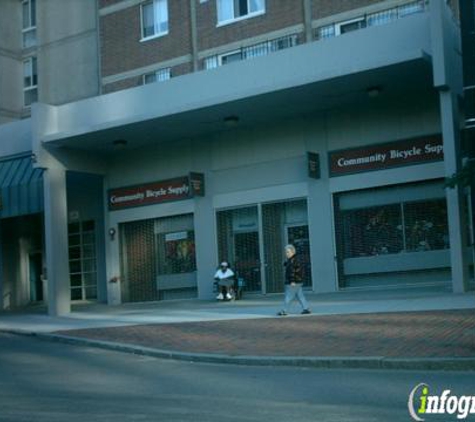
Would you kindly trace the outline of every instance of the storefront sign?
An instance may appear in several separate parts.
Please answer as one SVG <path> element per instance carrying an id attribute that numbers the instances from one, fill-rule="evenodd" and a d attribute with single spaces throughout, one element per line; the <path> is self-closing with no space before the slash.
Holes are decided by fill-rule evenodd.
<path id="1" fill-rule="evenodd" d="M 392 168 L 402 166 L 411 165 L 443 160 L 443 142 L 440 135 L 433 135 L 409 140 L 393 142 L 385 144 L 360 148 L 329 152 L 329 158 L 330 176 L 338 176 L 361 172 L 372 171 Z"/>
<path id="2" fill-rule="evenodd" d="M 320 167 L 319 154 L 317 153 L 311 152 L 307 152 L 308 172 L 308 176 L 311 178 L 316 179 L 320 179 Z"/>
<path id="3" fill-rule="evenodd" d="M 183 232 L 179 232 L 169 233 L 165 235 L 165 240 L 166 242 L 173 241 L 183 240 L 188 238 L 188 232 L 186 231 L 181 231 Z"/>
<path id="4" fill-rule="evenodd" d="M 191 191 L 191 195 L 194 196 L 198 196 L 202 197 L 205 196 L 205 192 L 204 175 L 203 173 L 195 173 L 193 172 L 189 174 L 189 179 Z"/>
<path id="5" fill-rule="evenodd" d="M 156 204 L 164 202 L 186 199 L 193 197 L 195 193 L 191 187 L 191 178 L 187 176 L 142 185 L 138 185 L 122 188 L 118 188 L 109 190 L 108 197 L 109 210 L 117 210 L 132 207 L 142 206 Z M 204 179 L 202 185 L 202 192 L 204 192 Z"/>

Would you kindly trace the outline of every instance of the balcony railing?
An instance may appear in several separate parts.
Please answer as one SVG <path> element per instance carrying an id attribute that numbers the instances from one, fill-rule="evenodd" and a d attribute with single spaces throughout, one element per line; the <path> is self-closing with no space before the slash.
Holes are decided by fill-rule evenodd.
<path id="1" fill-rule="evenodd" d="M 384 25 L 413 14 L 424 12 L 428 9 L 428 0 L 417 0 L 400 6 L 378 12 L 357 17 L 350 20 L 334 23 L 320 27 L 316 29 L 315 37 L 318 40 L 330 38 L 341 35 L 348 32 L 368 27 Z"/>
<path id="2" fill-rule="evenodd" d="M 207 70 L 238 61 L 246 60 L 257 57 L 264 56 L 277 51 L 296 46 L 299 42 L 297 33 L 287 36 L 267 41 L 250 46 L 227 52 L 222 54 L 210 56 L 205 58 L 203 68 Z"/>

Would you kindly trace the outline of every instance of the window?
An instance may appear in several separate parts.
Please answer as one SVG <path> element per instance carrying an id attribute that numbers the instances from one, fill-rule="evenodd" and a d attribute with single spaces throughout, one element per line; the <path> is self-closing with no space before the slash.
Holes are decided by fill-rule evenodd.
<path id="1" fill-rule="evenodd" d="M 217 0 L 217 4 L 218 24 L 226 23 L 241 19 L 250 17 L 261 14 L 265 12 L 265 0 Z"/>
<path id="2" fill-rule="evenodd" d="M 22 24 L 23 42 L 23 47 L 28 48 L 36 45 L 36 0 L 23 0 L 22 3 L 23 25 Z"/>
<path id="3" fill-rule="evenodd" d="M 357 18 L 359 19 L 349 20 L 351 21 L 342 22 L 336 25 L 336 35 L 340 35 L 349 32 L 364 28 L 366 27 L 366 22 L 365 18 Z"/>
<path id="4" fill-rule="evenodd" d="M 151 0 L 141 5 L 142 34 L 142 40 L 151 38 L 167 34 L 169 29 L 168 18 L 168 9 L 167 0 Z"/>
<path id="5" fill-rule="evenodd" d="M 448 249 L 449 244 L 446 199 L 433 199 L 429 200 L 415 201 L 345 211 L 341 213 L 341 220 L 343 232 L 344 258 L 350 258 L 391 254 L 395 254 L 403 252 L 415 252 Z"/>
<path id="6" fill-rule="evenodd" d="M 93 220 L 68 224 L 69 246 L 69 259 L 70 273 L 71 295 L 71 300 L 84 300 L 97 298 L 97 268 L 96 249 L 95 224 Z"/>
<path id="7" fill-rule="evenodd" d="M 143 84 L 148 84 L 156 82 L 162 82 L 170 79 L 171 77 L 171 69 L 169 68 L 164 68 L 166 69 L 162 69 L 143 75 Z"/>
<path id="8" fill-rule="evenodd" d="M 24 61 L 23 65 L 24 71 L 24 106 L 27 107 L 33 103 L 37 101 L 38 97 L 37 74 L 37 61 L 36 57 L 32 57 Z"/>
<path id="9" fill-rule="evenodd" d="M 185 231 L 162 233 L 157 233 L 158 257 L 158 275 L 162 275 L 188 273 L 196 271 L 195 243 L 193 230 L 185 230 Z"/>
<path id="10" fill-rule="evenodd" d="M 367 21 L 367 25 L 370 26 L 378 26 L 387 24 L 397 19 L 398 18 L 396 9 L 391 9 L 369 15 L 368 14 Z"/>

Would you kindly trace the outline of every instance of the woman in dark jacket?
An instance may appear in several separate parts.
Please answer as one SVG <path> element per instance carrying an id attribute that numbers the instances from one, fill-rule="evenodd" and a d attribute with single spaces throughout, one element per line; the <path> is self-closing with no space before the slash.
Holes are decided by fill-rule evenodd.
<path id="1" fill-rule="evenodd" d="M 311 312 L 303 293 L 303 266 L 299 261 L 297 256 L 295 247 L 292 245 L 286 245 L 285 250 L 287 259 L 284 264 L 285 268 L 285 292 L 284 307 L 278 314 L 279 316 L 283 316 L 287 315 L 292 301 L 297 298 L 302 307 L 302 314 L 310 314 Z"/>

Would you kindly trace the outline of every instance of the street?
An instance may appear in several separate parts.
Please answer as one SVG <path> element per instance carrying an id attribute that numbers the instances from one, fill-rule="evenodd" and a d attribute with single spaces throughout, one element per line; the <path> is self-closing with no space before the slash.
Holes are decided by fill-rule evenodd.
<path id="1" fill-rule="evenodd" d="M 91 348 L 59 344 L 28 337 L 0 334 L 0 422 L 127 421 L 349 421 L 411 421 L 407 408 L 408 395 L 418 383 L 426 383 L 437 389 L 451 389 L 455 394 L 475 395 L 474 373 L 347 370 L 323 370 L 294 368 L 252 367 L 190 363 L 158 359 Z M 440 419 L 432 416 L 425 420 L 456 420 L 455 416 Z"/>

